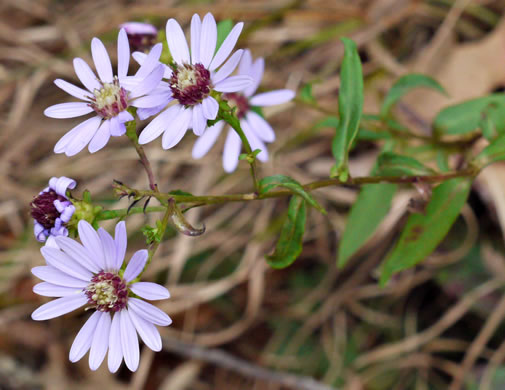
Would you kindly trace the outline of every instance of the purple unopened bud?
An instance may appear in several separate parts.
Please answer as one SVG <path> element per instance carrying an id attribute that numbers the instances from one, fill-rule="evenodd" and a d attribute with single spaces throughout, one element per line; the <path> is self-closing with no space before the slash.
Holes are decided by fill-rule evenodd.
<path id="1" fill-rule="evenodd" d="M 61 235 L 68 236 L 68 232 L 66 225 L 70 220 L 75 210 L 75 208 L 72 203 L 67 197 L 66 192 L 68 188 L 73 189 L 76 185 L 75 181 L 66 177 L 53 177 L 49 182 L 49 186 L 39 193 L 30 204 L 31 208 L 30 213 L 34 220 L 34 233 L 37 240 L 44 243 L 48 237 Z"/>
<path id="2" fill-rule="evenodd" d="M 152 25 L 147 23 L 135 22 L 127 22 L 120 25 L 119 28 L 124 28 L 127 34 L 128 38 L 131 48 L 135 51 L 148 51 L 156 42 L 158 31 L 156 27 Z"/>

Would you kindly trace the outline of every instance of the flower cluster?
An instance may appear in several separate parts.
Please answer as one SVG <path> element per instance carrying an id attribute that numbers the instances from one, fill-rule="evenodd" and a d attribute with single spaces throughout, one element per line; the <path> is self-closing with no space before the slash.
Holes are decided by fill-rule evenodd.
<path id="1" fill-rule="evenodd" d="M 162 326 L 170 325 L 171 319 L 158 308 L 134 296 L 150 300 L 157 300 L 169 298 L 169 292 L 163 287 L 154 283 L 136 281 L 144 268 L 148 257 L 147 250 L 140 250 L 134 253 L 123 272 L 123 265 L 127 244 L 125 223 L 121 222 L 116 225 L 114 238 L 102 228 L 97 231 L 87 221 L 79 221 L 78 230 L 82 245 L 69 237 L 55 237 L 57 248 L 45 246 L 40 250 L 47 264 L 33 268 L 32 273 L 44 281 L 34 286 L 34 292 L 40 295 L 59 298 L 41 306 L 32 313 L 32 318 L 39 321 L 54 318 L 75 310 L 83 306 L 96 310 L 88 319 L 77 335 L 70 350 L 69 358 L 73 363 L 79 360 L 89 351 L 89 366 L 94 371 L 100 366 L 108 350 L 108 367 L 111 372 L 117 371 L 123 359 L 130 370 L 135 371 L 139 363 L 139 349 L 137 333 L 148 347 L 155 351 L 161 351 L 161 337 L 155 325 Z"/>
<path id="2" fill-rule="evenodd" d="M 113 71 L 111 59 L 103 43 L 97 38 L 92 39 L 91 52 L 96 74 L 82 58 L 75 58 L 73 62 L 75 72 L 84 89 L 61 79 L 55 79 L 56 86 L 80 101 L 51 105 L 44 112 L 47 117 L 62 119 L 91 115 L 69 131 L 56 143 L 53 152 L 73 156 L 86 147 L 91 154 L 103 148 L 111 138 L 125 135 L 127 123 L 152 118 L 138 137 L 137 148 L 162 136 L 161 142 L 163 149 L 170 149 L 179 143 L 190 128 L 198 138 L 193 149 L 193 158 L 201 158 L 211 148 L 225 125 L 220 113 L 233 107 L 231 114 L 236 115 L 245 136 L 253 149 L 260 149 L 259 161 L 269 159 L 265 143 L 275 141 L 274 131 L 258 112 L 258 107 L 284 103 L 293 98 L 294 92 L 285 89 L 255 94 L 264 73 L 264 60 L 260 58 L 253 62 L 250 50 L 234 50 L 244 24 L 236 24 L 218 47 L 218 24 L 209 12 L 202 20 L 196 13 L 192 18 L 189 43 L 179 23 L 171 18 L 165 26 L 168 51 L 163 52 L 163 43 L 154 44 L 158 35 L 156 27 L 147 24 L 131 22 L 121 25 L 117 41 L 117 72 Z M 123 265 L 127 244 L 125 222 L 117 223 L 114 238 L 101 227 L 97 231 L 84 218 L 92 222 L 96 216 L 82 216 L 89 203 L 71 198 L 67 191 L 76 187 L 76 181 L 65 177 L 53 177 L 46 188 L 31 202 L 31 214 L 34 220 L 34 232 L 37 240 L 47 244 L 40 250 L 47 264 L 33 268 L 32 273 L 44 281 L 33 288 L 35 293 L 56 299 L 39 307 L 32 315 L 33 320 L 47 320 L 70 312 L 83 306 L 95 310 L 78 333 L 71 348 L 69 357 L 72 362 L 79 361 L 89 350 L 89 366 L 94 371 L 100 366 L 108 351 L 108 367 L 111 372 L 117 371 L 123 359 L 130 370 L 135 371 L 139 363 L 139 347 L 137 333 L 146 345 L 154 351 L 161 350 L 161 338 L 156 326 L 167 326 L 172 322 L 165 313 L 141 299 L 158 300 L 169 298 L 168 290 L 158 284 L 137 281 L 152 254 L 145 250 L 136 251 L 127 265 Z M 223 160 L 224 171 L 230 172 L 236 169 L 242 143 L 236 132 L 230 130 L 226 139 Z M 130 56 L 140 65 L 135 74 L 129 74 Z M 69 238 L 68 223 L 81 242 Z M 128 132 L 128 137 L 135 141 L 135 136 Z"/>

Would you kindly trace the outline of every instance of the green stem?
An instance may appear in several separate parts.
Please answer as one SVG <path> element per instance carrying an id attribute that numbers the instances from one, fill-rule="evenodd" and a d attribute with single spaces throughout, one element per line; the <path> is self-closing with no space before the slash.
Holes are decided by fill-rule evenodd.
<path id="1" fill-rule="evenodd" d="M 234 130 L 239 136 L 241 140 L 245 150 L 247 154 L 251 154 L 253 151 L 248 140 L 243 131 L 240 125 L 240 121 L 238 119 L 233 113 L 227 103 L 221 100 L 220 102 L 219 118 L 227 122 Z M 251 174 L 254 185 L 255 191 L 258 192 L 260 191 L 257 172 L 256 160 L 257 159 L 253 158 L 248 161 L 250 165 Z"/>
<path id="2" fill-rule="evenodd" d="M 138 141 L 138 137 L 136 131 L 136 121 L 134 120 L 127 123 L 127 128 L 126 135 L 131 141 L 134 146 L 142 164 L 143 165 L 148 177 L 150 189 L 154 191 L 158 191 L 158 190 L 154 175 L 151 165 L 147 157 L 143 148 Z"/>
<path id="3" fill-rule="evenodd" d="M 141 278 L 140 277 L 148 267 L 150 264 L 154 255 L 156 252 L 165 233 L 167 225 L 168 225 L 169 219 L 173 211 L 173 208 L 170 201 L 167 206 L 163 207 L 165 211 L 165 213 L 161 222 L 160 230 L 159 234 L 160 240 L 158 241 L 154 241 L 151 245 L 148 251 L 148 258 L 144 267 L 144 268 L 137 278 Z"/>
<path id="4" fill-rule="evenodd" d="M 397 176 L 371 176 L 354 178 L 350 178 L 346 181 L 342 181 L 337 178 L 315 181 L 302 186 L 307 191 L 312 191 L 321 188 L 342 185 L 358 186 L 366 184 L 380 183 L 382 182 L 404 184 L 424 182 L 425 183 L 437 183 L 454 178 L 463 177 L 474 177 L 479 173 L 479 169 L 471 166 L 470 168 L 459 171 L 429 175 Z M 123 184 L 116 184 L 116 187 L 127 194 L 131 194 L 137 197 L 155 197 L 161 202 L 171 199 L 178 203 L 184 202 L 194 204 L 195 207 L 206 205 L 240 201 L 247 201 L 288 196 L 293 194 L 290 190 L 282 190 L 272 191 L 262 194 L 255 193 L 232 194 L 214 196 L 212 195 L 201 196 L 185 195 L 177 195 L 146 190 L 139 190 L 131 188 Z"/>
<path id="5" fill-rule="evenodd" d="M 112 210 L 103 210 L 97 215 L 95 220 L 97 221 L 113 219 L 122 218 L 128 215 L 133 214 L 147 213 L 158 212 L 162 212 L 166 210 L 166 206 L 155 206 L 153 207 L 148 207 L 144 209 L 144 207 L 133 207 L 128 210 L 128 208 Z"/>

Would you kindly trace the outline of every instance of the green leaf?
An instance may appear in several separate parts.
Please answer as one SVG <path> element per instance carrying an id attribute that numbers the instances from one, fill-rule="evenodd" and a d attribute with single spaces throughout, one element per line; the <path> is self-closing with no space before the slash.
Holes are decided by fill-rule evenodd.
<path id="1" fill-rule="evenodd" d="M 341 68 L 340 77 L 341 84 L 339 94 L 339 123 L 332 144 L 332 150 L 336 163 L 329 174 L 333 177 L 339 177 L 341 181 L 346 181 L 348 177 L 348 154 L 354 139 L 358 132 L 363 106 L 363 79 L 361 62 L 356 45 L 353 41 L 347 38 L 341 38 L 345 50 Z"/>
<path id="2" fill-rule="evenodd" d="M 443 172 L 449 172 L 450 170 L 448 158 L 449 157 L 447 153 L 443 150 L 438 150 L 436 153 L 436 159 L 437 165 L 440 171 Z"/>
<path id="3" fill-rule="evenodd" d="M 403 96 L 413 89 L 422 87 L 437 90 L 443 94 L 447 95 L 444 89 L 437 81 L 430 77 L 422 74 L 407 74 L 396 81 L 395 83 L 389 91 L 385 98 L 381 108 L 381 117 L 386 118 L 394 106 Z"/>
<path id="4" fill-rule="evenodd" d="M 390 208 L 392 199 L 398 187 L 396 184 L 386 183 L 379 183 L 377 184 L 368 184 L 363 186 L 356 201 L 352 207 L 346 225 L 345 229 L 339 244 L 338 255 L 338 267 L 343 267 L 357 250 L 369 239 L 388 212 Z"/>
<path id="5" fill-rule="evenodd" d="M 316 103 L 316 101 L 312 93 L 312 83 L 307 83 L 301 88 L 300 93 L 300 98 L 304 101 L 308 103 Z"/>
<path id="6" fill-rule="evenodd" d="M 259 182 L 260 190 L 259 192 L 261 196 L 276 187 L 281 187 L 286 188 L 290 190 L 304 199 L 311 205 L 323 214 L 327 214 L 325 210 L 303 187 L 299 182 L 290 177 L 283 175 L 275 175 L 262 178 Z"/>
<path id="7" fill-rule="evenodd" d="M 292 196 L 289 205 L 287 217 L 282 227 L 279 239 L 274 252 L 271 256 L 266 256 L 267 262 L 271 267 L 279 269 L 287 267 L 293 263 L 302 251 L 303 239 L 303 235 L 305 230 L 306 214 L 306 204 L 303 198 L 296 196 Z"/>
<path id="8" fill-rule="evenodd" d="M 483 113 L 489 116 L 499 133 L 505 132 L 505 94 L 493 94 L 485 97 L 469 100 L 462 103 L 447 107 L 438 113 L 434 121 L 434 126 L 435 134 L 440 135 L 459 135 L 468 133 L 476 130 L 481 126 Z"/>
<path id="9" fill-rule="evenodd" d="M 494 124 L 493 119 L 489 112 L 485 110 L 481 115 L 481 119 L 480 126 L 482 133 L 482 134 L 488 141 L 492 141 L 498 134 L 497 133 L 496 125 Z"/>
<path id="10" fill-rule="evenodd" d="M 447 234 L 458 216 L 467 199 L 471 186 L 472 181 L 468 178 L 454 178 L 440 184 L 433 190 L 432 197 L 426 208 L 425 214 L 410 214 L 405 227 L 398 241 L 383 263 L 380 282 L 384 286 L 393 274 L 414 266 L 423 260 L 434 250 Z"/>
<path id="11" fill-rule="evenodd" d="M 474 161 L 479 168 L 483 168 L 491 163 L 496 162 L 501 160 L 505 160 L 505 134 L 503 134 L 497 138 L 493 141 L 477 155 Z"/>
<path id="12" fill-rule="evenodd" d="M 221 21 L 217 24 L 217 40 L 216 47 L 215 51 L 218 52 L 217 51 L 231 31 L 233 27 L 233 21 L 230 19 L 226 19 Z"/>
<path id="13" fill-rule="evenodd" d="M 378 174 L 384 176 L 423 175 L 434 174 L 433 170 L 427 167 L 412 157 L 399 155 L 392 152 L 384 152 L 378 158 Z"/>

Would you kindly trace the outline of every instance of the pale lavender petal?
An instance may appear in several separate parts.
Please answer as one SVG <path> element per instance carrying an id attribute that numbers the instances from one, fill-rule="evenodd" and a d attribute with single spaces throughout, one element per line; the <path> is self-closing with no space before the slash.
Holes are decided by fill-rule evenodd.
<path id="1" fill-rule="evenodd" d="M 156 325 L 162 326 L 166 326 L 171 325 L 172 321 L 168 315 L 155 306 L 139 299 L 135 298 L 130 298 L 128 301 L 128 308 L 144 319 Z"/>
<path id="2" fill-rule="evenodd" d="M 75 261 L 69 256 L 64 253 L 58 249 L 45 246 L 41 248 L 41 252 L 46 261 L 48 265 L 52 266 L 61 271 L 72 277 L 86 281 L 90 281 L 93 275 L 90 271 Z"/>
<path id="3" fill-rule="evenodd" d="M 96 133 L 102 121 L 100 117 L 96 116 L 86 121 L 86 125 L 81 128 L 79 132 L 76 132 L 73 139 L 69 140 L 67 145 L 65 145 L 64 153 L 68 156 L 73 156 L 80 152 L 89 143 Z"/>
<path id="4" fill-rule="evenodd" d="M 253 83 L 243 91 L 244 95 L 248 97 L 252 96 L 257 89 L 262 79 L 264 71 L 264 58 L 259 58 L 252 64 L 249 75 L 253 78 Z"/>
<path id="5" fill-rule="evenodd" d="M 200 44 L 201 26 L 201 22 L 200 18 L 198 14 L 194 14 L 191 21 L 191 56 L 192 64 L 197 64 L 200 60 Z"/>
<path id="6" fill-rule="evenodd" d="M 120 112 L 117 117 L 118 121 L 121 123 L 129 122 L 130 121 L 134 120 L 134 118 L 132 114 L 125 110 L 125 111 Z"/>
<path id="7" fill-rule="evenodd" d="M 128 310 L 123 310 L 115 315 L 120 315 L 120 328 L 121 346 L 124 357 L 125 362 L 127 367 L 133 372 L 137 370 L 139 362 L 139 349 L 138 340 L 135 328 L 131 320 L 129 315 Z"/>
<path id="8" fill-rule="evenodd" d="M 124 134 L 120 125 L 120 123 L 117 117 L 113 117 L 109 119 L 109 131 L 111 136 L 120 136 Z"/>
<path id="9" fill-rule="evenodd" d="M 240 122 L 242 128 L 250 144 L 252 150 L 260 149 L 262 151 L 256 156 L 260 161 L 264 162 L 268 161 L 268 151 L 266 146 L 263 141 L 259 139 L 254 130 L 250 128 L 249 124 L 246 120 L 242 119 Z"/>
<path id="10" fill-rule="evenodd" d="M 242 91 L 243 90 L 251 85 L 252 81 L 251 77 L 247 76 L 231 76 L 221 81 L 215 85 L 214 90 L 227 93 L 234 92 Z"/>
<path id="11" fill-rule="evenodd" d="M 293 99 L 295 95 L 294 91 L 287 89 L 280 90 L 276 90 L 259 94 L 254 96 L 250 100 L 250 104 L 254 106 L 270 106 L 284 103 L 289 101 Z"/>
<path id="12" fill-rule="evenodd" d="M 73 295 L 83 290 L 82 289 L 62 286 L 46 282 L 42 282 L 37 284 L 33 288 L 33 292 L 37 294 L 42 296 L 53 297 L 61 297 L 66 296 Z"/>
<path id="13" fill-rule="evenodd" d="M 89 97 L 93 95 L 89 92 L 76 86 L 61 79 L 57 79 L 53 81 L 58 87 L 72 96 L 82 100 L 89 100 Z"/>
<path id="14" fill-rule="evenodd" d="M 176 63 L 181 65 L 190 63 L 190 58 L 188 46 L 186 40 L 184 33 L 182 29 L 175 19 L 168 19 L 166 26 L 166 34 L 168 46 L 171 54 L 173 58 Z"/>
<path id="15" fill-rule="evenodd" d="M 200 63 L 202 63 L 205 68 L 208 68 L 211 62 L 214 55 L 217 41 L 217 28 L 215 20 L 211 13 L 207 13 L 203 19 L 201 28 L 200 43 Z"/>
<path id="16" fill-rule="evenodd" d="M 128 71 L 130 56 L 130 49 L 127 34 L 124 28 L 121 28 L 118 35 L 117 49 L 118 63 L 118 77 L 121 78 L 126 76 Z"/>
<path id="17" fill-rule="evenodd" d="M 74 58 L 73 63 L 75 72 L 79 79 L 82 83 L 88 90 L 92 92 L 96 89 L 101 89 L 101 85 L 96 77 L 96 76 L 89 66 L 83 59 L 79 58 Z"/>
<path id="18" fill-rule="evenodd" d="M 162 50 L 162 43 L 157 43 L 159 44 L 154 45 L 150 51 L 147 55 L 140 55 L 144 53 L 135 52 L 133 55 L 134 59 L 141 64 L 141 66 L 135 75 L 136 78 L 143 78 L 150 74 L 159 64 L 159 60 Z"/>
<path id="19" fill-rule="evenodd" d="M 80 136 L 82 136 L 81 133 L 91 133 L 94 135 L 101 121 L 101 117 L 95 116 L 79 124 L 64 135 L 56 144 L 54 148 L 54 153 L 61 153 L 65 152 L 67 148 L 74 140 Z M 87 145 L 82 145 L 81 149 Z M 80 150 L 76 152 L 77 154 Z"/>
<path id="20" fill-rule="evenodd" d="M 55 268 L 51 266 L 38 266 L 31 269 L 32 274 L 36 276 L 40 279 L 47 282 L 65 287 L 80 288 L 84 288 L 90 283 L 70 276 Z"/>
<path id="21" fill-rule="evenodd" d="M 156 88 L 160 82 L 164 74 L 164 70 L 163 66 L 157 66 L 138 86 L 131 91 L 130 96 L 131 98 L 135 98 L 146 94 L 150 92 Z"/>
<path id="22" fill-rule="evenodd" d="M 101 312 L 95 311 L 89 318 L 81 328 L 74 340 L 69 353 L 69 360 L 74 363 L 80 360 L 87 352 L 90 349 L 94 334 L 99 320 L 101 316 Z"/>
<path id="23" fill-rule="evenodd" d="M 235 132 L 234 130 L 230 129 L 226 138 L 224 147 L 223 156 L 223 167 L 226 172 L 229 173 L 233 172 L 236 168 L 238 164 L 238 158 L 240 154 L 242 144 L 239 136 Z"/>
<path id="24" fill-rule="evenodd" d="M 238 64 L 243 53 L 243 50 L 237 50 L 223 66 L 216 73 L 212 75 L 212 80 L 214 84 L 216 84 L 228 77 L 236 68 Z"/>
<path id="25" fill-rule="evenodd" d="M 138 117 L 142 120 L 144 120 L 152 116 L 157 114 L 163 110 L 164 109 L 165 109 L 167 104 L 163 104 L 155 107 L 145 108 L 138 108 L 137 113 Z M 170 96 L 170 101 L 173 100 Z"/>
<path id="26" fill-rule="evenodd" d="M 71 118 L 80 116 L 85 115 L 93 111 L 93 108 L 90 107 L 88 103 L 80 102 L 72 102 L 68 103 L 62 103 L 51 106 L 45 109 L 44 113 L 47 117 L 59 119 L 66 118 Z"/>
<path id="27" fill-rule="evenodd" d="M 110 331 L 109 343 L 108 360 L 108 367 L 110 372 L 114 373 L 118 370 L 123 358 L 123 355 L 121 345 L 120 315 L 121 313 L 115 313 L 113 317 L 111 326 Z"/>
<path id="28" fill-rule="evenodd" d="M 124 273 L 123 277 L 126 282 L 130 282 L 134 279 L 141 273 L 145 266 L 148 256 L 148 251 L 144 249 L 138 251 L 134 253 L 127 266 Z"/>
<path id="29" fill-rule="evenodd" d="M 66 198 L 66 193 L 67 189 L 74 189 L 76 186 L 76 181 L 67 177 L 63 176 L 59 177 L 54 177 L 49 180 L 49 187 L 54 190 L 57 194 L 62 196 Z"/>
<path id="30" fill-rule="evenodd" d="M 195 135 L 200 136 L 203 134 L 207 125 L 207 121 L 203 114 L 202 109 L 202 105 L 198 104 L 193 107 L 192 114 L 193 115 L 192 122 L 193 131 Z"/>
<path id="31" fill-rule="evenodd" d="M 198 138 L 195 142 L 192 152 L 192 158 L 198 159 L 204 156 L 210 149 L 214 145 L 224 126 L 225 122 L 224 121 L 220 121 L 211 127 L 207 128 L 203 135 Z"/>
<path id="32" fill-rule="evenodd" d="M 94 153 L 102 149 L 106 145 L 109 140 L 111 135 L 110 128 L 110 120 L 104 120 L 100 127 L 91 140 L 88 145 L 88 149 L 90 153 Z"/>
<path id="33" fill-rule="evenodd" d="M 114 261 L 114 269 L 119 270 L 124 260 L 125 255 L 127 246 L 127 236 L 125 222 L 121 221 L 116 225 L 115 230 L 115 235 L 114 239 L 116 248 L 116 257 Z"/>
<path id="34" fill-rule="evenodd" d="M 161 338 L 158 330 L 153 324 L 138 316 L 133 310 L 129 310 L 128 313 L 133 324 L 141 338 L 148 347 L 152 350 L 157 352 L 161 350 L 162 346 Z"/>
<path id="35" fill-rule="evenodd" d="M 268 122 L 255 112 L 250 110 L 245 117 L 250 127 L 256 134 L 260 139 L 266 142 L 273 142 L 275 139 L 275 135 L 274 131 Z"/>
<path id="36" fill-rule="evenodd" d="M 45 242 L 45 246 L 56 248 L 58 249 L 59 248 L 57 244 L 56 245 L 55 237 L 51 235 L 52 236 L 47 237 L 47 238 Z M 37 226 L 38 222 L 37 222 L 35 226 Z M 35 235 L 37 236 L 37 232 Z"/>
<path id="37" fill-rule="evenodd" d="M 110 314 L 106 312 L 102 312 L 96 326 L 92 341 L 91 346 L 89 357 L 89 366 L 92 371 L 95 371 L 100 366 L 104 359 L 108 348 L 109 341 L 109 337 L 111 325 L 111 319 Z"/>
<path id="38" fill-rule="evenodd" d="M 141 133 L 139 137 L 139 143 L 144 144 L 148 143 L 160 136 L 167 128 L 169 128 L 171 123 L 173 123 L 173 119 L 177 116 L 182 107 L 182 106 L 178 104 L 168 108 L 168 109 L 159 115 L 147 125 Z"/>
<path id="39" fill-rule="evenodd" d="M 147 23 L 137 22 L 124 22 L 126 23 L 122 23 L 119 27 L 126 30 L 127 33 L 134 35 L 141 35 L 145 34 L 152 35 L 156 35 L 157 31 L 156 27 L 151 24 Z"/>
<path id="40" fill-rule="evenodd" d="M 217 102 L 213 97 L 209 96 L 207 98 L 203 99 L 202 104 L 202 111 L 205 118 L 209 120 L 213 120 L 217 117 L 218 109 L 219 111 L 219 106 Z"/>
<path id="41" fill-rule="evenodd" d="M 71 257 L 80 264 L 89 270 L 94 273 L 97 273 L 103 268 L 97 264 L 93 260 L 93 256 L 90 256 L 86 248 L 74 240 L 67 237 L 57 236 L 55 240 L 59 248 L 61 248 L 65 253 Z"/>
<path id="42" fill-rule="evenodd" d="M 158 284 L 149 282 L 138 282 L 130 285 L 130 289 L 137 295 L 145 299 L 150 300 L 154 300 L 169 299 L 170 295 L 169 291 L 164 287 Z"/>
<path id="43" fill-rule="evenodd" d="M 233 28 L 221 45 L 213 59 L 209 67 L 209 70 L 212 71 L 218 68 L 226 59 L 229 56 L 236 44 L 243 27 L 243 23 L 237 23 Z"/>
<path id="44" fill-rule="evenodd" d="M 133 52 L 132 56 L 138 64 L 144 65 L 145 62 L 148 56 L 147 54 L 140 52 Z M 156 66 L 160 64 L 157 59 L 152 61 L 150 69 L 146 64 L 144 71 L 139 74 L 139 72 L 136 73 L 135 77 L 145 77 L 149 73 L 151 73 L 146 70 L 151 70 L 155 68 Z M 172 71 L 169 66 L 165 64 L 161 64 L 164 69 L 164 73 L 163 78 L 169 79 L 172 75 Z M 157 52 L 153 53 L 157 55 Z M 157 44 L 161 46 L 162 48 L 161 44 Z M 160 56 L 158 53 L 158 58 Z M 161 49 L 160 52 L 161 54 Z"/>
<path id="45" fill-rule="evenodd" d="M 98 228 L 98 234 L 100 238 L 104 252 L 105 270 L 111 271 L 115 271 L 119 270 L 115 267 L 116 253 L 116 248 L 115 243 L 111 235 L 106 231 L 102 228 Z"/>
<path id="46" fill-rule="evenodd" d="M 88 299 L 82 291 L 81 293 L 56 299 L 45 304 L 41 306 L 33 312 L 31 316 L 33 320 L 39 321 L 54 318 L 68 313 L 86 304 Z"/>
<path id="47" fill-rule="evenodd" d="M 158 94 L 156 95 L 152 94 L 140 97 L 135 99 L 131 104 L 133 106 L 139 108 L 147 108 L 158 107 L 162 104 L 162 108 L 167 105 L 162 103 L 168 101 L 171 96 L 171 92 L 168 92 L 164 94 Z"/>
<path id="48" fill-rule="evenodd" d="M 91 44 L 91 48 L 93 61 L 96 69 L 101 81 L 109 83 L 113 82 L 113 75 L 111 62 L 108 54 L 105 47 L 101 41 L 97 38 L 93 38 Z"/>
<path id="49" fill-rule="evenodd" d="M 104 253 L 100 238 L 95 230 L 88 222 L 84 220 L 80 220 L 78 224 L 78 231 L 80 240 L 91 256 L 93 256 L 94 262 L 104 269 L 105 266 Z"/>
<path id="50" fill-rule="evenodd" d="M 182 108 L 177 116 L 174 120 L 169 126 L 166 130 L 163 136 L 162 141 L 162 147 L 165 149 L 169 149 L 178 144 L 185 134 L 188 129 L 190 122 L 192 118 L 192 108 Z"/>
<path id="51" fill-rule="evenodd" d="M 252 57 L 251 53 L 249 49 L 245 49 L 240 62 L 238 69 L 238 74 L 243 75 L 250 75 L 251 73 L 252 61 Z"/>

